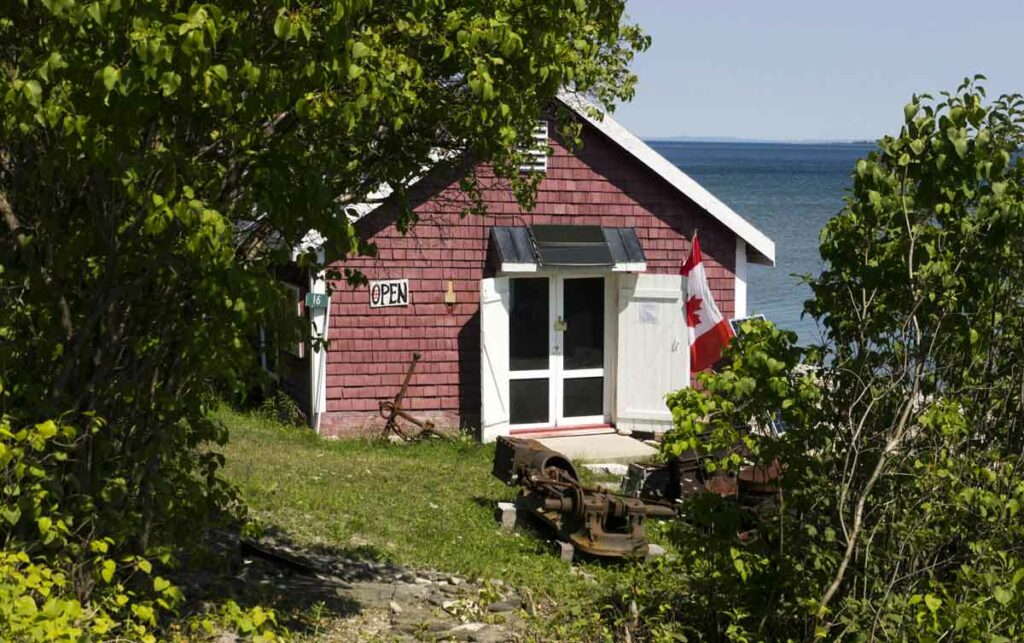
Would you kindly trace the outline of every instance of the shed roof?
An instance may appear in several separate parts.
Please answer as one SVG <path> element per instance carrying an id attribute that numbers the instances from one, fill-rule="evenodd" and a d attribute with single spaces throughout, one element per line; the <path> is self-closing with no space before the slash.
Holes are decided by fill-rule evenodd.
<path id="1" fill-rule="evenodd" d="M 616 145 L 636 159 L 747 243 L 748 260 L 758 264 L 775 265 L 775 244 L 770 238 L 716 197 L 692 178 L 607 114 L 603 113 L 581 96 L 567 91 L 561 91 L 556 99 Z M 390 186 L 382 186 L 374 196 L 381 197 L 370 202 L 354 204 L 346 208 L 351 222 L 359 220 L 377 209 L 392 192 Z M 304 249 L 322 244 L 323 240 L 312 230 L 300 245 Z M 409 181 L 409 188 L 427 174 L 426 169 L 423 173 Z M 292 250 L 294 254 L 302 250 L 298 247 Z"/>
<path id="2" fill-rule="evenodd" d="M 646 166 L 746 242 L 751 261 L 774 266 L 775 258 L 775 245 L 772 240 L 680 169 L 608 115 L 604 114 L 602 118 L 595 118 L 594 113 L 601 113 L 581 96 L 563 91 L 557 99 L 614 143 Z"/>

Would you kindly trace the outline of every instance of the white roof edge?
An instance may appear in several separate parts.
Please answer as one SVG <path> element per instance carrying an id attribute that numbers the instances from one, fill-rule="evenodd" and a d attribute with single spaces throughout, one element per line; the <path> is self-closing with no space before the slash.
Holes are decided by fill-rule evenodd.
<path id="1" fill-rule="evenodd" d="M 319 251 L 323 246 L 327 239 L 315 229 L 310 229 L 304 236 L 291 250 L 291 261 L 296 261 L 300 255 L 310 251 Z"/>
<path id="2" fill-rule="evenodd" d="M 756 262 L 775 265 L 775 245 L 772 240 L 689 176 L 608 115 L 604 114 L 603 119 L 597 120 L 591 116 L 588 110 L 594 107 L 582 97 L 562 90 L 557 97 L 560 101 L 618 145 L 656 173 L 742 239 L 764 260 Z"/>

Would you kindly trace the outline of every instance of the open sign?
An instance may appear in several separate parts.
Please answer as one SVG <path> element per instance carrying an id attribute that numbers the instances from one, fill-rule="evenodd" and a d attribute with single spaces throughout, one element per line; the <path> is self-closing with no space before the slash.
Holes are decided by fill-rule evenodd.
<path id="1" fill-rule="evenodd" d="M 370 302 L 370 307 L 373 308 L 399 306 L 407 306 L 409 303 L 409 290 L 408 279 L 399 279 L 395 280 L 373 281 L 369 282 Z"/>

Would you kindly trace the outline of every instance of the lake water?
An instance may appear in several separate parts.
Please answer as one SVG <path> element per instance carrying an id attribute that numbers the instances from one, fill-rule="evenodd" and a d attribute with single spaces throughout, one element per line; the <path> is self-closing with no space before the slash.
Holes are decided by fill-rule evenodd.
<path id="1" fill-rule="evenodd" d="M 776 265 L 772 267 L 752 265 L 748 268 L 748 314 L 763 314 L 778 325 L 798 331 L 801 343 L 817 341 L 819 334 L 813 319 L 801 317 L 804 300 L 810 296 L 810 289 L 800 284 L 797 274 L 819 273 L 822 264 L 818 250 L 819 234 L 825 222 L 841 209 L 855 163 L 873 148 L 868 144 L 799 144 L 650 141 L 651 146 L 774 240 L 776 247 Z"/>

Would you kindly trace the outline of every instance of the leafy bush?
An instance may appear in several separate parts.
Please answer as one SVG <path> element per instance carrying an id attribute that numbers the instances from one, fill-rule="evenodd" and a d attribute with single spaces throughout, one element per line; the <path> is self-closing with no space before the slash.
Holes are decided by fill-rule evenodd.
<path id="1" fill-rule="evenodd" d="M 749 321 L 727 352 L 721 372 L 700 374 L 701 387 L 668 395 L 675 425 L 662 446 L 667 456 L 692 447 L 710 457 L 708 468 L 734 470 L 745 464 L 779 464 L 783 473 L 778 501 L 755 512 L 716 497 L 698 496 L 685 505 L 687 521 L 674 531 L 680 557 L 655 571 L 640 570 L 630 587 L 619 588 L 618 622 L 627 623 L 627 600 L 637 602 L 643 634 L 656 638 L 752 640 L 862 639 L 1019 641 L 1024 634 L 1024 519 L 1024 273 L 1024 165 L 1019 154 L 1024 138 L 1024 98 L 1007 95 L 986 106 L 984 90 L 969 80 L 939 101 L 917 96 L 907 107 L 900 136 L 882 138 L 876 151 L 857 163 L 845 209 L 828 223 L 820 240 L 826 270 L 809 281 L 814 295 L 805 307 L 820 323 L 826 342 L 803 349 L 795 346 L 793 334 Z M 784 434 L 755 431 L 743 438 L 737 427 L 766 425 L 768 417 L 781 422 Z"/>
<path id="2" fill-rule="evenodd" d="M 175 615 L 183 600 L 181 590 L 154 571 L 171 563 L 168 552 L 151 558 L 117 552 L 112 536 L 97 536 L 95 501 L 75 487 L 65 468 L 75 465 L 70 456 L 81 437 L 79 430 L 65 423 L 52 420 L 21 428 L 13 427 L 10 418 L 3 415 L 0 420 L 0 534 L 4 534 L 0 554 L 0 630 L 6 638 L 17 640 L 77 641 L 90 638 L 153 641 Z M 274 613 L 258 606 L 245 610 L 228 600 L 214 614 L 194 617 L 184 625 L 192 637 L 235 631 L 255 640 L 277 640 L 278 629 Z M 122 491 L 124 484 L 116 480 L 96 491 L 109 497 Z M 94 419 L 85 431 L 102 431 L 103 423 Z"/>
<path id="3" fill-rule="evenodd" d="M 159 625 L 162 617 L 172 616 L 181 596 L 174 586 L 159 576 L 152 577 L 152 589 L 140 595 L 114 580 L 114 575 L 105 566 L 100 573 L 103 585 L 90 602 L 84 604 L 74 596 L 70 582 L 64 573 L 39 562 L 33 562 L 24 551 L 11 552 L 0 550 L 0 628 L 5 640 L 48 641 L 112 640 L 155 641 L 168 635 Z M 175 631 L 184 630 L 189 641 L 214 640 L 226 633 L 235 633 L 253 641 L 277 641 L 283 638 L 275 613 L 259 606 L 245 609 L 228 599 L 213 614 L 193 616 L 169 631 L 173 639 Z M 134 568 L 148 577 L 150 567 L 142 560 L 137 560 Z"/>
<path id="4" fill-rule="evenodd" d="M 165 0 L 21 0 L 0 6 L 0 324 L 0 414 L 5 417 L 0 536 L 5 551 L 60 572 L 87 614 L 96 614 L 111 582 L 126 582 L 141 598 L 127 598 L 136 622 L 156 622 L 124 568 L 171 552 L 233 509 L 234 492 L 216 477 L 227 432 L 209 417 L 220 381 L 247 387 L 256 366 L 250 340 L 262 326 L 278 341 L 309 333 L 274 274 L 312 230 L 326 238 L 322 252 L 302 252 L 299 269 L 320 272 L 329 260 L 374 251 L 346 217 L 346 207 L 389 185 L 402 204 L 408 179 L 432 165 L 442 172 L 485 161 L 510 180 L 520 201 L 527 203 L 537 182 L 516 171 L 537 118 L 565 84 L 606 106 L 631 95 L 636 80 L 627 63 L 648 41 L 639 29 L 622 22 L 624 0 L 426 3 L 382 3 L 330 0 L 285 5 L 247 0 L 208 3 Z M 398 220 L 403 232 L 416 221 L 406 201 Z"/>

